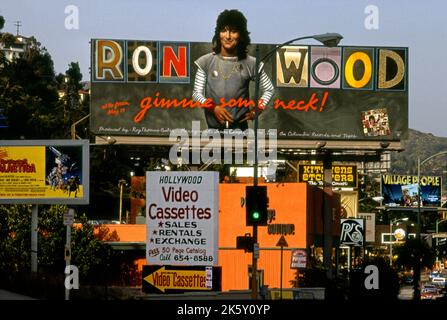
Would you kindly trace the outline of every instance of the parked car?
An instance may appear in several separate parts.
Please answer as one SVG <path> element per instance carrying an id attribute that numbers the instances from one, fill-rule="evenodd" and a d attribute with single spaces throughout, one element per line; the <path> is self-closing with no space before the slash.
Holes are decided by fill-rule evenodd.
<path id="1" fill-rule="evenodd" d="M 433 300 L 438 298 L 439 296 L 439 292 L 437 288 L 435 287 L 428 286 L 424 286 L 422 290 L 421 291 L 421 299 L 424 300 Z"/>
<path id="2" fill-rule="evenodd" d="M 434 277 L 433 279 L 432 277 L 431 283 L 443 291 L 447 290 L 446 289 L 446 278 L 442 277 Z"/>

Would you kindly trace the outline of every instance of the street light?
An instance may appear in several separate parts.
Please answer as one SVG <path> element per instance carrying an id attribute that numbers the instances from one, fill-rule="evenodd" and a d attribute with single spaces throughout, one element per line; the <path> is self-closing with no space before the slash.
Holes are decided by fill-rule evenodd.
<path id="1" fill-rule="evenodd" d="M 393 238 L 392 225 L 397 222 L 402 221 L 408 221 L 409 218 L 407 217 L 403 218 L 397 218 L 390 221 L 390 258 L 389 256 L 390 262 L 390 267 L 392 267 L 392 261 L 393 255 L 392 251 L 393 245 L 393 241 L 391 239 Z"/>
<path id="2" fill-rule="evenodd" d="M 421 211 L 421 198 L 420 175 L 420 167 L 425 163 L 431 159 L 438 156 L 447 154 L 447 151 L 443 151 L 430 156 L 422 161 L 421 161 L 419 155 L 418 158 L 417 176 L 418 190 L 418 202 L 417 217 L 417 221 L 416 238 L 419 244 L 421 237 L 420 233 L 421 231 L 420 221 Z M 420 279 L 420 257 L 415 258 L 416 262 L 414 273 L 414 300 L 420 300 L 420 289 L 419 285 Z M 416 254 L 419 254 L 418 250 Z"/>
<path id="3" fill-rule="evenodd" d="M 262 62 L 265 61 L 275 53 L 279 49 L 287 45 L 300 40 L 309 39 L 314 39 L 320 42 L 324 45 L 330 47 L 336 46 L 343 37 L 337 33 L 326 33 L 324 34 L 320 34 L 295 38 L 276 46 L 260 59 L 259 56 L 259 46 L 256 47 L 255 85 L 255 90 L 254 99 L 255 103 L 258 103 L 259 96 L 260 77 L 265 64 L 260 68 Z M 257 136 L 259 110 L 258 104 L 254 109 L 255 113 L 254 122 L 254 172 L 253 185 L 258 186 L 258 134 Z M 257 300 L 257 256 L 253 251 L 252 258 L 252 298 Z M 253 225 L 253 233 L 254 243 L 257 244 L 257 225 Z"/>

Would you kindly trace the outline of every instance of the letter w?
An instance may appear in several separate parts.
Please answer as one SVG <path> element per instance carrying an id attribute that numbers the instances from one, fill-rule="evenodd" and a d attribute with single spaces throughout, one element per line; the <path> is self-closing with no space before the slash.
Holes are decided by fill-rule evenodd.
<path id="1" fill-rule="evenodd" d="M 308 48 L 285 47 L 278 50 L 279 65 L 277 62 L 277 66 L 279 67 L 277 78 L 279 86 L 280 85 L 299 87 L 307 86 L 307 72 L 303 73 L 304 67 L 308 67 L 307 58 Z M 282 81 L 280 78 L 280 74 L 282 74 Z M 291 82 L 293 77 L 294 83 Z"/>

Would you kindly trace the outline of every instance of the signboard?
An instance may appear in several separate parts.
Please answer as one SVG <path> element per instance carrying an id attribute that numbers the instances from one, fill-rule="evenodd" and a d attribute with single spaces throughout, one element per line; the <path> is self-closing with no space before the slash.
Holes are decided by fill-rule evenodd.
<path id="1" fill-rule="evenodd" d="M 306 268 L 307 264 L 307 251 L 304 249 L 294 249 L 296 250 L 292 250 L 291 259 L 291 268 L 297 268 L 302 269 Z"/>
<path id="2" fill-rule="evenodd" d="M 364 219 L 365 221 L 365 241 L 368 242 L 375 242 L 375 213 L 358 213 L 358 218 L 360 219 Z"/>
<path id="3" fill-rule="evenodd" d="M 72 208 L 68 209 L 64 212 L 64 217 L 63 224 L 67 226 L 72 226 L 74 221 L 74 209 L 70 209 Z"/>
<path id="4" fill-rule="evenodd" d="M 418 208 L 418 176 L 390 175 L 382 175 L 381 182 L 381 187 L 384 205 L 390 207 L 409 207 Z M 442 180 L 440 176 L 421 176 L 421 188 L 420 192 L 421 196 L 421 207 L 441 207 L 441 192 Z"/>
<path id="5" fill-rule="evenodd" d="M 357 217 L 358 205 L 358 193 L 355 191 L 338 191 L 336 192 L 340 194 L 341 202 L 341 218 L 353 218 Z"/>
<path id="6" fill-rule="evenodd" d="M 146 258 L 148 264 L 163 265 L 218 265 L 218 188 L 219 176 L 218 172 L 162 172 L 147 172 L 146 177 L 147 184 L 146 195 L 146 219 L 147 229 Z"/>
<path id="7" fill-rule="evenodd" d="M 358 178 L 356 165 L 332 165 L 332 187 L 357 188 L 357 184 Z M 324 170 L 323 165 L 303 164 L 298 164 L 298 182 L 306 182 L 312 185 L 323 187 L 324 175 Z"/>
<path id="8" fill-rule="evenodd" d="M 68 204 L 72 205 L 89 203 L 89 140 L 5 140 L 0 142 L 0 204 Z"/>
<path id="9" fill-rule="evenodd" d="M 176 293 L 196 291 L 221 291 L 221 267 L 193 266 L 146 265 L 143 266 L 142 279 L 142 291 L 146 293 Z"/>
<path id="10" fill-rule="evenodd" d="M 276 245 L 278 247 L 288 247 L 288 244 L 284 236 L 285 235 L 281 235 L 281 236 L 278 241 Z"/>
<path id="11" fill-rule="evenodd" d="M 341 223 L 340 246 L 364 246 L 364 223 L 363 219 L 341 219 Z"/>
<path id="12" fill-rule="evenodd" d="M 408 136 L 408 47 L 370 47 L 350 46 L 330 47 L 305 45 L 291 45 L 280 48 L 272 58 L 266 60 L 264 69 L 275 87 L 274 95 L 259 118 L 259 129 L 277 129 L 278 139 L 301 140 L 390 140 L 397 141 Z M 249 98 L 233 99 L 227 96 L 201 102 L 192 96 L 197 67 L 194 61 L 212 51 L 212 44 L 203 42 L 138 40 L 91 39 L 91 131 L 98 135 L 168 137 L 173 129 L 183 128 L 190 133 L 193 129 L 192 120 L 200 123 L 200 132 L 208 128 L 205 113 L 214 103 L 232 108 L 253 108 L 253 89 Z M 249 54 L 255 57 L 255 48 L 259 47 L 261 57 L 273 49 L 277 44 L 254 44 L 249 47 Z M 250 73 L 249 67 L 245 68 L 242 62 L 233 69 L 239 73 Z M 211 72 L 217 79 L 221 73 L 216 69 Z"/>

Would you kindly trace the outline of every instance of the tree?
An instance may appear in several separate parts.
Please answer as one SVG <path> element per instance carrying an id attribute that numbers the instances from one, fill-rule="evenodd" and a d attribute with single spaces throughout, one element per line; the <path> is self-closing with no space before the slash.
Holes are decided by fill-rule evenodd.
<path id="1" fill-rule="evenodd" d="M 420 267 L 426 267 L 431 268 L 433 265 L 435 256 L 434 251 L 428 244 L 424 239 L 408 238 L 402 246 L 396 247 L 394 252 L 398 255 L 396 262 L 397 266 L 404 269 L 408 270 L 412 268 L 416 265 L 416 261 L 417 257 L 420 257 Z"/>
<path id="2" fill-rule="evenodd" d="M 29 276 L 31 255 L 30 251 L 31 225 L 31 205 L 0 205 L 0 283 L 23 283 L 15 288 L 19 289 L 29 286 L 22 278 Z M 65 265 L 64 256 L 64 248 L 66 241 L 66 227 L 63 223 L 63 216 L 68 207 L 64 205 L 55 205 L 51 206 L 39 206 L 38 237 L 38 274 L 42 275 L 43 282 L 56 283 L 60 288 L 63 281 Z M 80 284 L 103 284 L 105 279 L 97 276 L 103 274 L 103 270 L 108 267 L 113 256 L 111 248 L 95 236 L 93 227 L 87 223 L 87 218 L 83 213 L 78 220 L 79 224 L 75 225 L 72 230 L 72 256 L 71 263 L 79 268 Z"/>
<path id="3" fill-rule="evenodd" d="M 12 139 L 16 139 L 23 138 L 27 139 L 48 138 L 60 137 L 59 132 L 60 128 L 59 117 L 59 99 L 57 91 L 53 62 L 50 55 L 40 44 L 34 37 L 28 39 L 25 51 L 21 56 L 6 64 L 0 71 L 0 102 L 8 127 L 6 131 L 1 133 L 3 138 Z"/>
<path id="4" fill-rule="evenodd" d="M 63 119 L 64 127 L 69 129 L 71 125 L 88 114 L 89 112 L 89 100 L 87 96 L 82 101 L 79 92 L 82 88 L 82 75 L 78 62 L 71 62 L 67 70 L 64 75 L 60 74 L 56 77 L 59 89 L 63 94 L 62 98 L 61 98 L 63 106 Z M 89 123 L 87 122 L 84 124 L 80 124 L 81 126 Z"/>

